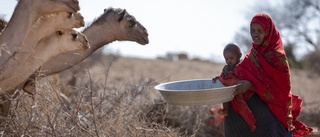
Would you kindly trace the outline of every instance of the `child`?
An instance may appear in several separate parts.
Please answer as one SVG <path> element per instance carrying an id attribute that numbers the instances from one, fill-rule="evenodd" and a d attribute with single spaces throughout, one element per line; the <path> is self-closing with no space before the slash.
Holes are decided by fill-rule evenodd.
<path id="1" fill-rule="evenodd" d="M 236 66 L 240 61 L 242 54 L 239 47 L 236 43 L 230 43 L 226 45 L 223 51 L 223 55 L 225 59 L 226 64 L 223 69 L 221 74 L 212 79 L 213 83 L 214 82 L 218 79 L 224 86 L 231 86 L 236 84 L 240 81 L 238 77 L 234 74 L 234 70 Z M 229 103 L 231 102 L 226 102 L 224 103 L 223 104 L 223 108 L 219 110 L 218 111 L 219 114 L 226 116 L 228 115 L 229 107 Z"/>

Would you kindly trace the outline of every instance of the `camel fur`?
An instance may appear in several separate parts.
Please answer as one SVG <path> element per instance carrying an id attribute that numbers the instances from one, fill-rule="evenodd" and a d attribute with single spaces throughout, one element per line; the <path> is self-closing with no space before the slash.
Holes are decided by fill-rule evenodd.
<path id="1" fill-rule="evenodd" d="M 7 62 L 10 57 L 16 53 L 16 52 L 25 40 L 32 26 L 36 21 L 40 17 L 44 15 L 60 11 L 66 11 L 71 13 L 76 12 L 80 9 L 78 0 L 19 0 L 15 8 L 12 16 L 5 28 L 0 35 L 0 66 Z"/>

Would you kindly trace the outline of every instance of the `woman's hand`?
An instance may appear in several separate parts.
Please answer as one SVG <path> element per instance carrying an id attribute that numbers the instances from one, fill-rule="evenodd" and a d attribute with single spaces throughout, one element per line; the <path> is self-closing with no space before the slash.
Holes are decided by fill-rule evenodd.
<path id="1" fill-rule="evenodd" d="M 246 91 L 252 88 L 252 85 L 250 81 L 246 80 L 241 80 L 240 83 L 239 81 L 237 86 L 236 86 L 232 95 L 232 97 L 235 97 L 236 95 L 245 93 Z"/>

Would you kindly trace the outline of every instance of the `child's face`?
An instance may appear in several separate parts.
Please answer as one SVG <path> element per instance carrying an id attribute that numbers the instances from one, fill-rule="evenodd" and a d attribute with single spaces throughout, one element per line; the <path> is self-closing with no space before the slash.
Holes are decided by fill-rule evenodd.
<path id="1" fill-rule="evenodd" d="M 265 33 L 262 26 L 260 24 L 256 23 L 252 23 L 252 25 L 250 27 L 250 32 L 252 39 L 252 41 L 255 43 L 253 44 L 260 45 L 263 43 L 263 38 L 264 40 Z"/>
<path id="2" fill-rule="evenodd" d="M 240 61 L 240 57 L 239 57 L 240 55 L 235 52 L 230 51 L 226 51 L 222 54 L 224 54 L 225 61 L 227 65 L 233 66 L 239 63 Z"/>

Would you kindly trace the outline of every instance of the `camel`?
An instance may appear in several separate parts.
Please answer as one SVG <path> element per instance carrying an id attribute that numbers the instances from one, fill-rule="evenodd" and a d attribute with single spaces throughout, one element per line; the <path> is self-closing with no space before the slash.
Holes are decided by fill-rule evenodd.
<path id="1" fill-rule="evenodd" d="M 137 21 L 134 16 L 130 15 L 125 9 L 115 8 L 109 8 L 104 10 L 104 13 L 99 17 L 88 27 L 84 29 L 82 33 L 86 36 L 90 44 L 90 49 L 80 52 L 74 51 L 61 54 L 51 59 L 45 63 L 42 67 L 42 71 L 47 75 L 51 75 L 65 70 L 70 68 L 75 65 L 81 62 L 95 51 L 105 45 L 110 43 L 114 41 L 134 41 L 142 45 L 145 45 L 149 43 L 148 35 L 147 31 L 144 26 Z M 63 61 L 65 63 L 60 63 Z"/>
<path id="2" fill-rule="evenodd" d="M 2 66 L 19 48 L 22 44 L 26 38 L 33 24 L 40 16 L 60 11 L 66 11 L 71 13 L 76 12 L 80 9 L 78 0 L 19 0 L 15 8 L 12 16 L 7 25 L 0 35 L 0 66 Z"/>
<path id="3" fill-rule="evenodd" d="M 41 17 L 34 23 L 31 30 L 28 34 L 25 41 L 24 42 L 20 47 L 15 54 L 10 57 L 6 63 L 1 66 L 0 67 L 0 81 L 15 73 L 16 69 L 19 68 L 19 65 L 26 60 L 33 50 L 37 45 L 38 41 L 39 41 L 44 38 L 47 37 L 53 33 L 57 30 L 62 30 L 70 28 L 78 28 L 84 26 L 83 16 L 79 13 L 72 13 L 61 11 L 63 12 L 57 12 L 53 14 L 49 14 Z"/>
<path id="4" fill-rule="evenodd" d="M 89 43 L 85 36 L 81 33 L 73 29 L 67 29 L 62 31 L 58 31 L 47 38 L 40 41 L 38 46 L 34 50 L 25 62 L 21 66 L 16 69 L 16 73 L 14 73 L 6 79 L 0 81 L 0 93 L 3 102 L 0 103 L 0 108 L 2 109 L 0 115 L 6 117 L 8 114 L 10 106 L 11 98 L 10 96 L 14 96 L 15 92 L 18 87 L 23 85 L 31 75 L 37 71 L 40 67 L 45 62 L 51 58 L 61 53 L 78 50 L 85 50 L 89 48 Z"/>
<path id="5" fill-rule="evenodd" d="M 73 29 L 66 29 L 68 30 L 58 31 L 47 38 L 40 41 L 39 40 L 39 44 L 30 55 L 25 62 L 18 67 L 15 72 L 5 79 L 0 81 L 0 94 L 6 93 L 6 91 L 10 90 L 14 90 L 18 87 L 17 86 L 26 81 L 35 71 L 39 69 L 41 65 L 43 65 L 46 61 L 55 56 L 61 53 L 67 52 L 70 51 L 82 51 L 78 49 L 80 49 L 84 50 L 85 49 L 89 49 L 89 45 L 88 41 L 85 36 L 81 33 L 80 33 Z"/>

